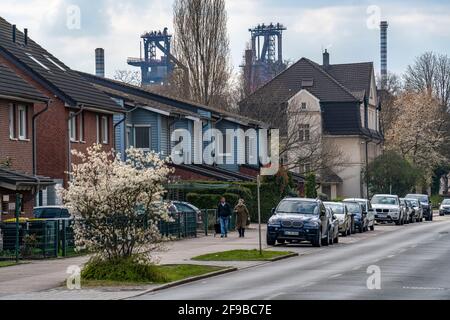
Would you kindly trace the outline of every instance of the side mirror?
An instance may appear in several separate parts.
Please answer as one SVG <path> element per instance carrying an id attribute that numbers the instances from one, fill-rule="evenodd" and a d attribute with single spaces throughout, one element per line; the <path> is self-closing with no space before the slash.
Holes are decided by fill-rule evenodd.
<path id="1" fill-rule="evenodd" d="M 335 219 L 336 221 L 337 217 L 334 213 L 332 217 L 334 221 Z"/>
<path id="2" fill-rule="evenodd" d="M 272 215 L 274 215 L 276 210 L 277 209 L 273 208 L 271 210 Z"/>

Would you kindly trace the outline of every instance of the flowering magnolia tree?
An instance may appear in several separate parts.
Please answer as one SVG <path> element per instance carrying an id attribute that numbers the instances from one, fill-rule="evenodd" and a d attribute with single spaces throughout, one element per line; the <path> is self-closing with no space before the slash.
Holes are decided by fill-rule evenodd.
<path id="1" fill-rule="evenodd" d="M 132 256 L 136 254 L 149 253 L 161 243 L 161 236 L 157 227 L 160 220 L 169 221 L 167 206 L 161 200 L 165 192 L 164 185 L 171 170 L 167 165 L 167 160 L 161 160 L 158 154 L 152 153 L 145 153 L 141 150 L 131 148 L 125 152 L 127 160 L 123 161 L 111 152 L 102 151 L 102 147 L 97 144 L 87 149 L 85 154 L 73 150 L 73 155 L 81 160 L 79 164 L 73 165 L 70 182 L 67 189 L 62 190 L 63 201 L 75 217 L 74 228 L 76 246 L 96 253 L 102 258 L 110 260 Z"/>

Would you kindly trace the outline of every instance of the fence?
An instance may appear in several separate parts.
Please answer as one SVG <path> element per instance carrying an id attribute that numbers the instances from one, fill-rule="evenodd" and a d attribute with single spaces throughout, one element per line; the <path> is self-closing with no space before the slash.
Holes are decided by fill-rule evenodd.
<path id="1" fill-rule="evenodd" d="M 45 259 L 61 257 L 66 257 L 78 254 L 75 250 L 75 244 L 73 226 L 74 220 L 20 220 L 18 229 L 15 222 L 4 223 L 0 224 L 0 260 L 9 260 L 16 259 L 16 253 L 19 259 Z M 158 227 L 160 232 L 163 236 L 181 239 L 182 238 L 196 237 L 199 227 L 199 218 L 195 212 L 176 213 L 171 222 L 160 222 Z M 16 246 L 19 248 L 16 252 Z"/>

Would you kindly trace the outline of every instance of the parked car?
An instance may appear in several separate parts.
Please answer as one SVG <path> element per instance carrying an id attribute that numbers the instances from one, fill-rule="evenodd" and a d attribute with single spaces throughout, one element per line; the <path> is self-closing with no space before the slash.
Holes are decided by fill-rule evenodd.
<path id="1" fill-rule="evenodd" d="M 347 201 L 348 202 L 343 202 L 346 206 L 348 211 L 354 216 L 354 227 L 358 229 L 359 233 L 362 233 L 368 230 L 368 223 L 367 214 L 364 213 L 363 207 L 361 203 L 357 202 L 353 202 Z"/>
<path id="2" fill-rule="evenodd" d="M 413 220 L 415 220 L 415 222 L 423 222 L 423 208 L 421 204 L 418 200 L 405 198 L 405 201 L 409 202 L 411 204 L 413 211 Z"/>
<path id="3" fill-rule="evenodd" d="M 400 198 L 400 204 L 404 213 L 404 223 L 407 224 L 415 222 L 414 220 L 413 222 L 413 208 L 411 203 L 404 198 Z"/>
<path id="4" fill-rule="evenodd" d="M 341 235 L 342 236 L 344 237 L 352 234 L 352 215 L 350 214 L 349 213 L 345 204 L 336 202 L 324 202 L 324 205 L 332 210 L 334 214 L 337 218 L 339 226 L 339 231 Z"/>
<path id="5" fill-rule="evenodd" d="M 369 200 L 360 198 L 348 198 L 350 199 L 345 199 L 344 202 L 357 202 L 363 205 L 363 211 L 367 216 L 368 224 L 368 228 L 372 231 L 376 230 L 375 229 L 375 222 L 376 224 L 375 217 L 375 213 Z"/>
<path id="6" fill-rule="evenodd" d="M 393 222 L 398 225 L 402 225 L 404 222 L 404 212 L 401 207 L 399 197 L 395 195 L 374 195 L 371 201 L 372 206 L 375 211 L 375 218 L 377 222 Z"/>
<path id="7" fill-rule="evenodd" d="M 422 194 L 409 194 L 404 197 L 406 198 L 410 198 L 418 200 L 421 204 L 423 208 L 423 214 L 426 221 L 433 221 L 433 210 L 432 206 L 431 201 L 428 195 Z"/>
<path id="8" fill-rule="evenodd" d="M 450 213 L 450 199 L 444 199 L 440 206 L 439 211 L 440 216 L 449 215 Z"/>
<path id="9" fill-rule="evenodd" d="M 339 243 L 339 221 L 336 215 L 334 214 L 332 209 L 328 208 L 326 208 L 329 212 L 330 222 L 329 222 L 331 227 L 330 232 L 331 233 L 330 242 L 329 244 L 331 245 Z"/>
<path id="10" fill-rule="evenodd" d="M 277 243 L 309 241 L 313 246 L 317 247 L 329 245 L 331 237 L 330 211 L 326 209 L 322 201 L 318 200 L 298 198 L 287 198 L 282 200 L 276 208 L 272 209 L 272 217 L 268 220 L 267 239 L 267 244 L 272 246 Z"/>
<path id="11" fill-rule="evenodd" d="M 67 208 L 63 206 L 42 206 L 40 207 L 35 207 L 33 210 L 33 217 L 37 219 L 56 220 L 68 220 L 72 219 L 72 217 Z"/>
<path id="12" fill-rule="evenodd" d="M 169 208 L 169 212 L 172 214 L 189 213 L 196 213 L 197 224 L 201 224 L 202 222 L 202 217 L 201 210 L 196 207 L 193 205 L 187 202 L 177 201 L 171 201 L 170 204 Z"/>

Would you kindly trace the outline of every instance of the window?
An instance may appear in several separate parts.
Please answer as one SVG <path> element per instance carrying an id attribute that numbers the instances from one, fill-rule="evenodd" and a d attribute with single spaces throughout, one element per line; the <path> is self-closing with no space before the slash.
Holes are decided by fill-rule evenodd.
<path id="1" fill-rule="evenodd" d="M 310 141 L 310 125 L 308 124 L 301 124 L 299 128 L 299 141 L 303 142 L 304 141 Z"/>
<path id="2" fill-rule="evenodd" d="M 15 139 L 16 137 L 16 108 L 14 104 L 12 104 L 10 105 L 9 114 L 9 127 L 10 139 Z"/>
<path id="3" fill-rule="evenodd" d="M 28 53 L 26 53 L 27 56 L 36 63 L 40 66 L 46 70 L 49 70 L 47 71 L 51 70 L 41 62 L 38 60 L 32 55 Z"/>
<path id="4" fill-rule="evenodd" d="M 49 56 L 45 55 L 43 56 L 50 62 L 57 67 L 62 71 L 66 71 L 63 67 L 58 64 L 52 59 Z"/>
<path id="5" fill-rule="evenodd" d="M 303 174 L 307 174 L 311 173 L 311 164 L 304 164 L 303 168 L 304 170 Z"/>
<path id="6" fill-rule="evenodd" d="M 101 125 L 102 139 L 102 143 L 104 144 L 108 144 L 108 131 L 109 133 L 108 126 L 108 117 L 106 116 L 102 116 L 101 119 Z"/>
<path id="7" fill-rule="evenodd" d="M 27 110 L 26 106 L 23 105 L 19 105 L 18 109 L 19 123 L 19 138 L 20 140 L 24 140 L 27 139 Z"/>
<path id="8" fill-rule="evenodd" d="M 68 123 L 69 129 L 69 135 L 70 139 L 72 142 L 76 141 L 76 118 L 74 113 L 72 111 L 69 115 L 69 119 Z"/>
<path id="9" fill-rule="evenodd" d="M 307 108 L 307 103 L 306 102 L 302 102 L 301 105 L 301 110 L 306 110 Z"/>
<path id="10" fill-rule="evenodd" d="M 134 134 L 135 140 L 134 147 L 139 149 L 150 150 L 151 148 L 151 131 L 150 133 L 151 128 L 148 126 L 135 126 L 134 130 Z"/>
<path id="11" fill-rule="evenodd" d="M 126 149 L 134 145 L 132 135 L 132 127 L 131 125 L 127 125 L 126 130 L 126 142 L 125 149 Z"/>

